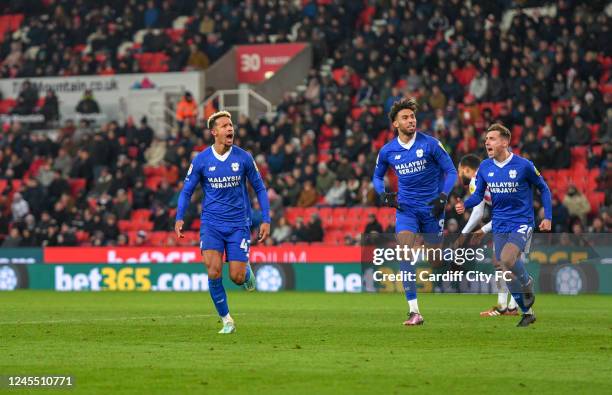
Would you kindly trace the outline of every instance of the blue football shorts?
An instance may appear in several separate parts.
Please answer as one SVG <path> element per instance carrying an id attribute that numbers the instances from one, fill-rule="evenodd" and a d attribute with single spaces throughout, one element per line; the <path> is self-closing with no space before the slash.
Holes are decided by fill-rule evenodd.
<path id="1" fill-rule="evenodd" d="M 497 259 L 501 260 L 501 253 L 505 245 L 509 243 L 515 244 L 524 255 L 529 253 L 534 226 L 533 224 L 515 224 L 509 223 L 493 231 L 493 241 L 495 254 Z"/>
<path id="2" fill-rule="evenodd" d="M 200 229 L 200 250 L 215 250 L 225 254 L 227 261 L 249 262 L 250 236 L 250 229 L 246 226 L 224 226 L 214 225 L 202 222 Z"/>
<path id="3" fill-rule="evenodd" d="M 428 244 L 438 244 L 442 242 L 445 217 L 443 213 L 440 218 L 435 218 L 431 213 L 431 208 L 429 207 L 422 208 L 402 207 L 402 210 L 396 210 L 396 233 L 403 231 L 410 231 L 414 233 L 419 233 L 423 235 L 424 241 Z"/>

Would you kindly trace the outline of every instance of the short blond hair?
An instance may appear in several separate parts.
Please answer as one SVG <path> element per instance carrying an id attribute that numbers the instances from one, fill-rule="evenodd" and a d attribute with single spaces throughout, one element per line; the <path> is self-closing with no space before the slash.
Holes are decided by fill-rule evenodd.
<path id="1" fill-rule="evenodd" d="M 219 111 L 214 113 L 208 118 L 207 125 L 209 129 L 213 128 L 217 119 L 223 117 L 227 117 L 231 119 L 231 114 L 227 111 Z"/>

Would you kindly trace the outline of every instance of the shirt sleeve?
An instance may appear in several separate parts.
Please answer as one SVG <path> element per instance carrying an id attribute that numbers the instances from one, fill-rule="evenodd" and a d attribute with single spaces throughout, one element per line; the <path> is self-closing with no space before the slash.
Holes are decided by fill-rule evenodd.
<path id="1" fill-rule="evenodd" d="M 484 214 L 485 201 L 483 199 L 479 204 L 475 206 L 468 220 L 461 233 L 466 234 L 471 232 L 481 220 Z"/>
<path id="2" fill-rule="evenodd" d="M 484 233 L 490 233 L 492 229 L 492 221 L 489 221 L 488 223 L 484 225 L 481 229 Z"/>
<path id="3" fill-rule="evenodd" d="M 245 165 L 246 173 L 247 177 L 255 192 L 261 208 L 263 217 L 263 222 L 270 223 L 270 206 L 266 188 L 260 173 L 252 156 L 248 152 Z"/>
<path id="4" fill-rule="evenodd" d="M 445 177 L 442 191 L 448 196 L 452 190 L 457 180 L 458 175 L 455 167 L 450 157 L 439 141 L 435 140 L 435 142 L 431 144 L 433 147 L 433 156 L 442 169 Z"/>
<path id="5" fill-rule="evenodd" d="M 384 181 L 384 177 L 387 171 L 388 167 L 388 163 L 386 157 L 384 149 L 379 152 L 377 159 L 373 177 L 373 185 L 376 193 L 380 194 L 385 191 Z"/>
<path id="6" fill-rule="evenodd" d="M 479 204 L 483 200 L 487 185 L 485 180 L 481 173 L 485 172 L 478 169 L 476 177 L 476 190 L 464 203 L 465 208 L 468 209 L 473 207 Z"/>
<path id="7" fill-rule="evenodd" d="M 533 163 L 529 161 L 527 167 L 527 179 L 531 184 L 536 186 L 539 190 L 541 194 L 542 202 L 544 208 L 545 214 L 545 219 L 552 220 L 552 199 L 550 190 L 543 178 Z"/>
<path id="8" fill-rule="evenodd" d="M 183 187 L 179 196 L 177 207 L 176 216 L 176 221 L 183 220 L 185 211 L 190 203 L 191 197 L 195 189 L 201 181 L 201 166 L 198 162 L 196 157 L 192 162 L 185 178 Z"/>

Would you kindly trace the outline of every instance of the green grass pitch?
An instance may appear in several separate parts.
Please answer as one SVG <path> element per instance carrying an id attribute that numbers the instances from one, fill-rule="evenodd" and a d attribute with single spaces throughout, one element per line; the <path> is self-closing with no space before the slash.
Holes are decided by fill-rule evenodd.
<path id="1" fill-rule="evenodd" d="M 401 294 L 246 293 L 234 292 L 229 294 L 230 307 L 237 324 L 237 334 L 218 336 L 219 325 L 208 293 L 66 293 L 19 291 L 0 295 L 0 375 L 71 375 L 75 377 L 75 387 L 64 392 L 112 394 L 127 393 L 293 394 L 348 393 L 514 393 L 609 393 L 612 386 L 612 299 L 608 296 L 586 296 L 570 297 L 539 295 L 536 303 L 537 323 L 529 328 L 515 328 L 518 317 L 480 318 L 478 312 L 494 303 L 494 295 L 420 295 L 420 306 L 426 321 L 422 327 L 402 327 L 406 306 Z M 25 393 L 30 390 L 0 390 L 7 393 Z"/>

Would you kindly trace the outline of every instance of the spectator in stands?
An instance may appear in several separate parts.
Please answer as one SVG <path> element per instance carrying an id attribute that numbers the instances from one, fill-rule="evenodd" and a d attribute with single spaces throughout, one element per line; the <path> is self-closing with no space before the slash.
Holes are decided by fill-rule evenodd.
<path id="1" fill-rule="evenodd" d="M 68 177 L 71 171 L 73 161 L 68 152 L 64 147 L 60 147 L 58 153 L 53 162 L 53 169 L 57 171 L 61 172 L 62 176 Z"/>
<path id="2" fill-rule="evenodd" d="M 11 207 L 14 222 L 15 221 L 19 221 L 23 218 L 30 213 L 30 208 L 28 203 L 22 196 L 20 192 L 16 192 L 13 197 L 13 201 Z"/>
<path id="3" fill-rule="evenodd" d="M 573 125 L 570 128 L 568 132 L 567 139 L 567 144 L 571 146 L 580 145 L 585 145 L 589 144 L 591 140 L 591 136 L 590 131 L 580 116 L 575 116 Z"/>
<path id="4" fill-rule="evenodd" d="M 150 220 L 153 224 L 153 231 L 168 231 L 170 228 L 169 216 L 164 206 L 160 206 L 162 205 L 156 207 L 151 215 Z"/>
<path id="5" fill-rule="evenodd" d="M 1 247 L 4 248 L 13 248 L 20 247 L 21 245 L 22 239 L 20 230 L 16 227 L 12 227 L 9 232 L 9 234 L 4 240 L 2 243 Z"/>
<path id="6" fill-rule="evenodd" d="M 155 1 L 151 0 L 147 0 L 147 7 L 144 14 L 144 27 L 149 28 L 157 27 L 157 23 L 160 16 L 160 11 L 155 4 Z"/>
<path id="7" fill-rule="evenodd" d="M 117 218 L 119 220 L 128 220 L 132 211 L 132 207 L 128 199 L 127 192 L 122 188 L 117 190 L 116 196 L 113 202 L 113 210 L 112 208 L 113 213 Z"/>
<path id="8" fill-rule="evenodd" d="M 379 223 L 374 213 L 370 213 L 368 216 L 368 221 L 365 228 L 364 233 L 368 234 L 369 233 L 383 233 L 382 225 Z"/>
<path id="9" fill-rule="evenodd" d="M 591 210 L 590 204 L 588 200 L 574 185 L 570 185 L 568 189 L 567 193 L 563 201 L 563 205 L 568 209 L 569 214 L 573 217 L 577 217 L 583 224 L 586 223 L 586 219 L 587 215 Z"/>
<path id="10" fill-rule="evenodd" d="M 100 108 L 98 103 L 95 99 L 93 93 L 91 89 L 86 89 L 81 99 L 78 103 L 76 107 L 76 112 L 80 114 L 96 114 L 100 113 Z"/>
<path id="11" fill-rule="evenodd" d="M 295 226 L 292 233 L 291 237 L 291 241 L 294 242 L 307 242 L 308 240 L 308 231 L 306 225 L 305 225 L 302 217 L 297 217 Z"/>
<path id="12" fill-rule="evenodd" d="M 323 237 L 324 233 L 321 221 L 317 213 L 313 213 L 307 226 L 306 227 L 306 241 L 311 242 L 319 242 L 323 241 Z"/>
<path id="13" fill-rule="evenodd" d="M 606 226 L 602 218 L 600 217 L 595 217 L 593 221 L 591 226 L 589 226 L 588 231 L 590 233 L 606 233 L 609 231 Z"/>
<path id="14" fill-rule="evenodd" d="M 18 41 L 14 41 L 10 43 L 10 52 L 1 65 L 7 70 L 2 77 L 10 77 L 14 78 L 17 76 L 18 70 L 22 67 L 24 59 L 22 48 L 22 43 Z"/>
<path id="15" fill-rule="evenodd" d="M 115 215 L 109 214 L 107 216 L 103 226 L 102 231 L 104 235 L 104 244 L 108 244 L 111 242 L 116 242 L 117 238 L 120 233 Z"/>
<path id="16" fill-rule="evenodd" d="M 330 188 L 325 196 L 325 200 L 327 204 L 334 206 L 340 206 L 346 204 L 346 197 L 347 191 L 346 182 L 336 178 L 332 187 Z"/>
<path id="17" fill-rule="evenodd" d="M 196 44 L 192 42 L 189 46 L 189 57 L 187 61 L 187 70 L 206 70 L 209 66 L 210 62 L 207 55 L 198 48 Z"/>
<path id="18" fill-rule="evenodd" d="M 54 90 L 49 88 L 46 93 L 44 100 L 44 103 L 39 112 L 44 116 L 46 125 L 49 125 L 53 122 L 58 121 L 60 116 L 59 109 L 59 102 Z"/>
<path id="19" fill-rule="evenodd" d="M 95 180 L 91 194 L 92 197 L 96 198 L 104 194 L 108 193 L 112 183 L 113 177 L 109 171 L 108 167 L 102 167 L 100 174 Z"/>
<path id="20" fill-rule="evenodd" d="M 35 178 L 29 178 L 25 184 L 25 188 L 22 187 L 22 191 L 23 191 L 21 195 L 28 205 L 29 211 L 37 217 L 39 216 L 42 211 L 49 203 L 45 196 L 45 189 L 40 185 L 39 181 Z"/>
<path id="21" fill-rule="evenodd" d="M 140 157 L 144 157 L 146 149 L 150 148 L 154 138 L 154 133 L 153 129 L 149 126 L 147 117 L 143 116 L 140 121 L 140 124 L 138 128 L 131 128 L 128 132 L 126 136 L 129 145 L 138 147 L 138 152 Z"/>
<path id="22" fill-rule="evenodd" d="M 144 182 L 142 178 L 138 178 L 136 182 L 133 189 L 133 209 L 138 210 L 136 209 L 141 209 L 150 208 L 152 201 L 152 193 L 150 189 L 144 185 Z"/>
<path id="23" fill-rule="evenodd" d="M 325 162 L 318 163 L 318 174 L 316 180 L 316 188 L 317 192 L 321 195 L 325 195 L 332 186 L 336 178 L 335 174 L 329 170 Z"/>
<path id="24" fill-rule="evenodd" d="M 19 115 L 25 115 L 34 114 L 38 102 L 38 98 L 39 94 L 36 88 L 29 80 L 25 80 L 22 85 L 20 92 L 17 98 L 17 102 L 12 112 Z"/>
<path id="25" fill-rule="evenodd" d="M 478 102 L 483 101 L 487 92 L 487 75 L 478 70 L 473 78 L 470 83 L 469 88 L 469 93 L 473 95 Z"/>
<path id="26" fill-rule="evenodd" d="M 275 244 L 280 244 L 289 240 L 291 236 L 292 231 L 290 226 L 289 226 L 285 217 L 280 217 L 279 221 L 273 228 L 272 232 L 271 237 Z"/>
<path id="27" fill-rule="evenodd" d="M 65 223 L 61 225 L 60 230 L 57 236 L 57 246 L 77 246 L 77 240 L 76 235 L 74 231 L 68 224 Z"/>
<path id="28" fill-rule="evenodd" d="M 305 180 L 303 186 L 303 188 L 299 195 L 297 203 L 297 207 L 312 207 L 317 203 L 318 199 L 318 194 L 311 181 L 309 180 Z"/>
<path id="29" fill-rule="evenodd" d="M 554 227 L 553 231 L 557 233 L 565 232 L 569 230 L 570 213 L 567 208 L 561 203 L 557 197 L 553 195 L 552 204 L 552 212 L 553 220 L 552 222 Z"/>
<path id="30" fill-rule="evenodd" d="M 294 177 L 290 174 L 285 176 L 285 181 L 283 186 L 281 186 L 282 190 L 281 194 L 283 198 L 283 204 L 288 207 L 295 206 L 297 202 L 300 195 L 300 187 L 297 183 Z"/>
<path id="31" fill-rule="evenodd" d="M 184 125 L 187 124 L 192 126 L 195 125 L 198 112 L 198 106 L 193 97 L 191 92 L 187 91 L 182 98 L 178 103 L 176 108 L 176 112 L 175 116 L 179 126 L 179 130 L 182 130 Z"/>

